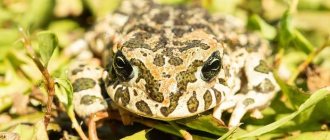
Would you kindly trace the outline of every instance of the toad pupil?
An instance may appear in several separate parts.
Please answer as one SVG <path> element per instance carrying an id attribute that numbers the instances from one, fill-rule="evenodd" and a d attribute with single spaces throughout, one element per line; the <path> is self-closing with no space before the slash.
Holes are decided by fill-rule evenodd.
<path id="1" fill-rule="evenodd" d="M 129 62 L 122 53 L 120 50 L 119 53 L 118 51 L 115 57 L 114 66 L 116 74 L 120 76 L 117 77 L 119 77 L 124 81 L 125 81 L 133 77 L 133 69 L 130 63 Z"/>

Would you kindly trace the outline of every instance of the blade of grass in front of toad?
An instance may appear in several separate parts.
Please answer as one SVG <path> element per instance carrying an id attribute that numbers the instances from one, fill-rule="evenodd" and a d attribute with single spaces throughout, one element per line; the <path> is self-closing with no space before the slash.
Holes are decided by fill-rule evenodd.
<path id="1" fill-rule="evenodd" d="M 298 108 L 302 103 L 306 101 L 306 100 L 310 95 L 304 92 L 300 89 L 294 86 L 289 85 L 279 78 L 278 74 L 275 72 L 273 72 L 275 78 L 277 82 L 280 87 L 282 92 L 283 92 L 285 97 L 286 97 L 285 101 L 289 101 L 288 102 L 284 102 L 285 105 L 291 109 L 298 109 Z"/>
<path id="2" fill-rule="evenodd" d="M 236 137 L 237 139 L 251 137 L 259 136 L 266 133 L 276 129 L 277 128 L 296 117 L 297 115 L 315 105 L 323 99 L 325 99 L 330 93 L 330 88 L 323 88 L 313 93 L 298 109 L 298 110 L 287 116 L 277 121 L 260 128 L 242 135 Z"/>
<path id="3" fill-rule="evenodd" d="M 174 127 L 168 124 L 161 123 L 157 121 L 151 120 L 146 121 L 142 119 L 135 119 L 134 121 L 149 127 L 151 127 L 164 132 L 180 137 L 182 137 L 182 135 L 177 131 L 176 130 Z"/>
<path id="4" fill-rule="evenodd" d="M 147 140 L 146 135 L 151 129 L 147 130 L 142 130 L 138 132 L 133 134 L 134 135 L 127 136 L 121 139 L 122 140 Z"/>
<path id="5" fill-rule="evenodd" d="M 188 119 L 184 119 L 177 121 L 178 123 L 190 128 L 193 129 L 210 133 L 215 135 L 220 136 L 224 134 L 228 131 L 227 127 L 223 126 L 219 126 L 221 125 L 210 115 L 204 115 L 206 116 L 201 116 L 197 118 L 193 117 L 192 119 L 186 118 Z"/>
<path id="6" fill-rule="evenodd" d="M 224 140 L 228 138 L 235 133 L 235 131 L 239 128 L 237 127 L 239 126 L 235 127 L 231 129 L 228 131 L 226 132 L 228 133 L 226 133 L 216 140 Z"/>

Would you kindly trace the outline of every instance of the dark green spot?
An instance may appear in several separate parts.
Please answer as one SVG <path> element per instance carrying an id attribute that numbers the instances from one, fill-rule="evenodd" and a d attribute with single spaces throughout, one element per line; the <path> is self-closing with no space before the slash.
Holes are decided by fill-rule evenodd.
<path id="1" fill-rule="evenodd" d="M 198 23 L 190 25 L 190 30 L 202 29 L 208 33 L 215 34 L 209 25 L 204 24 L 200 23 Z"/>
<path id="2" fill-rule="evenodd" d="M 269 68 L 265 61 L 261 60 L 260 59 L 259 63 L 260 64 L 253 69 L 258 72 L 267 74 L 271 71 L 270 66 Z"/>
<path id="3" fill-rule="evenodd" d="M 182 97 L 182 93 L 177 93 L 175 94 L 171 93 L 170 96 L 170 103 L 169 107 L 162 107 L 161 106 L 160 111 L 165 117 L 167 116 L 174 111 L 178 104 L 178 102 L 181 95 Z"/>
<path id="4" fill-rule="evenodd" d="M 243 105 L 247 106 L 253 104 L 255 102 L 253 98 L 247 98 L 243 101 Z"/>
<path id="5" fill-rule="evenodd" d="M 179 11 L 178 15 L 174 16 L 176 17 L 174 20 L 174 25 L 186 25 L 187 23 L 187 18 L 189 18 L 189 14 L 188 16 L 186 11 L 185 13 L 185 9 L 184 11 L 183 9 Z"/>
<path id="6" fill-rule="evenodd" d="M 157 53 L 154 59 L 153 64 L 160 67 L 164 65 L 165 63 L 165 58 L 162 56 L 164 55 L 158 54 Z"/>
<path id="7" fill-rule="evenodd" d="M 216 99 L 216 103 L 219 104 L 221 100 L 221 92 L 214 88 L 211 89 L 214 91 Z"/>
<path id="8" fill-rule="evenodd" d="M 71 72 L 72 75 L 75 75 L 79 72 L 83 71 L 83 69 L 77 68 L 75 70 L 74 68 Z"/>
<path id="9" fill-rule="evenodd" d="M 86 105 L 90 105 L 98 101 L 98 100 L 102 100 L 102 99 L 96 96 L 92 95 L 85 95 L 81 98 L 80 103 L 81 104 Z"/>
<path id="10" fill-rule="evenodd" d="M 145 31 L 149 33 L 159 33 L 160 31 L 146 24 L 139 24 L 137 25 L 136 25 L 131 28 L 127 31 L 128 33 L 132 31 L 134 31 L 138 29 Z"/>
<path id="11" fill-rule="evenodd" d="M 172 49 L 168 48 L 165 48 L 162 52 L 163 55 L 168 56 L 173 56 L 173 54 Z"/>
<path id="12" fill-rule="evenodd" d="M 144 40 L 140 38 L 132 38 L 130 39 L 123 44 L 123 47 L 128 48 L 132 48 L 132 49 L 136 48 L 140 48 L 151 49 L 149 45 L 144 43 Z"/>
<path id="13" fill-rule="evenodd" d="M 210 91 L 207 90 L 204 95 L 203 97 L 205 105 L 204 104 L 204 108 L 205 110 L 209 109 L 210 105 L 211 107 L 212 101 L 212 96 L 210 92 Z"/>
<path id="14" fill-rule="evenodd" d="M 134 34 L 135 38 L 135 39 L 143 41 L 150 38 L 151 36 L 151 34 L 147 32 L 138 32 Z"/>
<path id="15" fill-rule="evenodd" d="M 156 48 L 165 48 L 165 47 L 168 43 L 169 39 L 166 37 L 164 37 L 166 36 L 162 34 L 159 39 L 157 43 Z"/>
<path id="16" fill-rule="evenodd" d="M 137 96 L 138 94 L 136 90 L 134 88 L 133 91 L 134 96 Z"/>
<path id="17" fill-rule="evenodd" d="M 76 79 L 72 85 L 73 86 L 73 90 L 74 92 L 78 92 L 84 90 L 93 88 L 96 84 L 96 83 L 93 79 L 89 78 L 78 78 L 80 79 Z"/>
<path id="18" fill-rule="evenodd" d="M 148 115 L 152 115 L 152 113 L 149 106 L 148 105 L 145 101 L 141 100 L 141 101 L 136 102 L 135 106 L 136 106 L 138 110 Z"/>
<path id="19" fill-rule="evenodd" d="M 193 113 L 197 111 L 199 104 L 199 102 L 196 97 L 196 93 L 193 93 L 193 94 L 192 98 L 191 96 L 187 103 L 187 105 L 189 112 Z"/>
<path id="20" fill-rule="evenodd" d="M 176 56 L 172 57 L 171 57 L 168 62 L 169 62 L 169 64 L 176 66 L 181 65 L 183 61 L 180 57 L 174 57 Z"/>
<path id="21" fill-rule="evenodd" d="M 272 83 L 267 77 L 266 79 L 261 82 L 260 84 L 253 88 L 258 92 L 265 93 L 266 93 L 274 90 L 275 88 L 275 87 Z"/>
<path id="22" fill-rule="evenodd" d="M 179 49 L 180 52 L 185 51 L 191 48 L 195 48 L 198 47 L 203 49 L 206 50 L 210 48 L 210 46 L 206 44 L 201 42 L 201 40 L 189 40 L 183 43 L 184 45 L 185 43 L 185 47 Z"/>
<path id="23" fill-rule="evenodd" d="M 195 72 L 197 71 L 197 68 L 203 64 L 203 61 L 199 60 L 195 60 L 188 68 L 186 71 L 183 71 L 179 73 L 176 77 L 176 81 L 178 82 L 178 87 L 180 91 L 185 91 L 187 87 L 187 84 L 190 82 L 195 82 L 197 80 L 195 76 Z"/>
<path id="24" fill-rule="evenodd" d="M 173 27 L 172 32 L 175 36 L 176 37 L 180 38 L 181 37 L 187 32 L 187 31 L 181 28 L 174 28 Z"/>
<path id="25" fill-rule="evenodd" d="M 225 85 L 223 86 L 228 86 L 227 81 L 225 79 L 221 78 L 218 79 L 218 80 L 220 84 Z"/>
<path id="26" fill-rule="evenodd" d="M 158 24 L 162 24 L 168 20 L 169 16 L 169 12 L 167 11 L 162 11 L 162 12 L 155 14 L 153 18 L 151 19 L 154 21 Z"/>
<path id="27" fill-rule="evenodd" d="M 159 86 L 160 86 L 157 80 L 155 80 L 149 69 L 145 67 L 145 65 L 139 60 L 133 58 L 132 60 L 131 58 L 131 63 L 139 68 L 139 72 L 138 77 L 136 80 L 137 84 L 141 79 L 144 79 L 146 82 L 145 86 L 146 92 L 151 99 L 157 102 L 162 102 L 164 99 L 163 93 L 159 92 Z"/>

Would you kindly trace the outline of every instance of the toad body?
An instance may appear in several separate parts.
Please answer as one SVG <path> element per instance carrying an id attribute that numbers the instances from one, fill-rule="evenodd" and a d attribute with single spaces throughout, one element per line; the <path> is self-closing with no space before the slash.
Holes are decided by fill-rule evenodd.
<path id="1" fill-rule="evenodd" d="M 120 109 L 128 111 L 139 116 L 161 120 L 174 120 L 189 117 L 213 109 L 213 116 L 221 122 L 221 114 L 227 110 L 232 110 L 232 115 L 228 126 L 238 126 L 242 117 L 249 111 L 255 115 L 260 116 L 259 110 L 270 104 L 270 101 L 278 90 L 278 86 L 271 72 L 264 59 L 269 54 L 267 42 L 263 40 L 254 34 L 246 32 L 241 21 L 231 16 L 225 15 L 212 15 L 202 8 L 192 6 L 188 7 L 178 6 L 160 5 L 150 1 L 136 1 L 124 0 L 117 10 L 95 26 L 93 30 L 88 32 L 85 38 L 73 44 L 73 48 L 81 48 L 77 58 L 81 64 L 73 67 L 70 77 L 74 90 L 74 101 L 75 110 L 79 116 L 85 117 L 92 113 L 107 109 L 108 105 L 102 95 L 102 83 L 112 103 Z M 97 56 L 102 56 L 103 69 L 90 63 L 91 59 L 97 58 Z"/>

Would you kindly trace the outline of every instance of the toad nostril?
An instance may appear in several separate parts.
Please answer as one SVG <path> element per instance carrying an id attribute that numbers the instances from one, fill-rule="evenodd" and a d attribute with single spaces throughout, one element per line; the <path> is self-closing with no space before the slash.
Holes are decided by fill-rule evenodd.
<path id="1" fill-rule="evenodd" d="M 171 75 L 165 72 L 163 72 L 162 75 L 163 78 L 170 78 L 171 76 Z"/>

